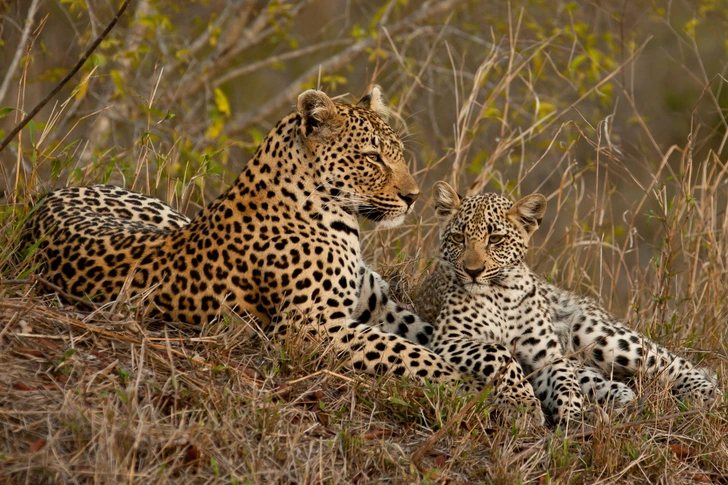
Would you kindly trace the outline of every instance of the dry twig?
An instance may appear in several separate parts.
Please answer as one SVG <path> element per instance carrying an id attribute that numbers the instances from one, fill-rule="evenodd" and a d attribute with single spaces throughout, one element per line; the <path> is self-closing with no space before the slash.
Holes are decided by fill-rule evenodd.
<path id="1" fill-rule="evenodd" d="M 113 28 L 116 24 L 131 0 L 125 0 L 114 17 L 103 32 L 100 34 L 84 53 L 76 64 L 46 97 L 41 100 L 10 132 L 0 143 L 0 153 L 12 140 L 35 116 L 67 83 L 81 68 L 98 46 Z"/>

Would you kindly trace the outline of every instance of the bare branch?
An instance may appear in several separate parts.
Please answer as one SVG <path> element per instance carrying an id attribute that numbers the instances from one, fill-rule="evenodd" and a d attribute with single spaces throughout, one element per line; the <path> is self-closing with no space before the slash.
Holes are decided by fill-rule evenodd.
<path id="1" fill-rule="evenodd" d="M 188 97 L 200 91 L 217 77 L 220 72 L 226 69 L 237 55 L 249 48 L 259 44 L 265 39 L 276 32 L 276 28 L 271 26 L 271 16 L 266 7 L 246 29 L 242 29 L 242 24 L 233 26 L 234 31 L 243 30 L 238 35 L 237 43 L 233 44 L 228 41 L 221 51 L 207 60 L 200 68 L 201 74 L 193 79 L 196 81 L 186 85 L 184 91 L 176 92 L 174 97 L 179 98 Z M 290 16 L 294 16 L 311 0 L 305 0 L 300 2 L 288 12 Z M 230 35 L 225 36 L 230 40 Z"/>
<path id="2" fill-rule="evenodd" d="M 222 51 L 212 60 L 215 64 L 216 71 L 227 66 L 228 62 L 245 50 L 258 43 L 263 39 L 273 34 L 276 30 L 274 27 L 264 28 L 270 24 L 271 17 L 266 7 L 262 12 L 254 21 L 250 28 L 244 31 L 235 45 L 226 46 L 226 49 Z M 289 10 L 289 16 L 294 17 L 311 0 L 303 0 Z"/>
<path id="3" fill-rule="evenodd" d="M 322 42 L 311 46 L 280 54 L 275 56 L 269 57 L 264 60 L 243 66 L 229 71 L 214 80 L 213 86 L 218 87 L 227 82 L 233 79 L 244 75 L 281 62 L 296 58 L 330 47 L 345 45 L 354 42 L 350 39 L 339 39 L 335 40 Z"/>
<path id="4" fill-rule="evenodd" d="M 205 29 L 205 31 L 187 47 L 188 55 L 193 56 L 203 48 L 209 44 L 212 33 L 218 28 L 222 27 L 226 22 L 230 22 L 224 37 L 228 38 L 240 33 L 240 31 L 247 21 L 254 2 L 249 2 L 244 5 L 238 5 L 236 11 L 228 11 L 231 7 L 227 6 L 220 14 L 211 28 Z M 188 60 L 175 58 L 165 65 L 164 72 L 168 75 L 175 72 Z M 218 45 L 228 45 L 229 41 L 220 41 Z M 231 16 L 236 16 L 233 21 L 230 20 Z"/>
<path id="5" fill-rule="evenodd" d="M 0 143 L 0 153 L 10 142 L 22 129 L 48 102 L 52 97 L 56 95 L 79 70 L 102 41 L 114 27 L 130 2 L 130 0 L 125 0 L 115 16 L 103 32 L 84 53 L 77 63 L 58 84 L 44 99 L 39 102 L 31 112 L 26 115 L 23 119 Z"/>
<path id="6" fill-rule="evenodd" d="M 32 26 L 34 22 L 34 17 L 38 9 L 38 6 L 41 0 L 32 0 L 25 22 L 20 41 L 1 85 L 0 86 L 0 103 L 2 103 L 7 91 L 10 81 L 13 77 L 26 48 L 26 45 L 29 39 Z"/>
<path id="7" fill-rule="evenodd" d="M 217 46 L 218 55 L 232 48 L 233 46 L 243 34 L 243 30 L 248 24 L 255 4 L 255 0 L 250 0 L 243 5 L 239 5 L 236 16 L 233 20 L 229 21 L 225 31 L 220 35 Z"/>
<path id="8" fill-rule="evenodd" d="M 368 49 L 376 46 L 377 40 L 371 36 L 361 40 L 322 63 L 310 68 L 281 91 L 276 94 L 275 98 L 270 100 L 251 113 L 240 116 L 235 120 L 227 125 L 226 130 L 227 134 L 235 134 L 243 132 L 250 126 L 260 122 L 292 102 L 295 97 L 300 93 L 303 84 L 321 72 L 327 71 L 331 72 L 341 68 L 360 54 Z M 431 1 L 425 2 L 414 14 L 388 28 L 389 35 L 396 36 L 426 21 L 450 11 L 464 0 L 448 0 L 439 2 Z"/>
<path id="9" fill-rule="evenodd" d="M 138 0 L 133 16 L 133 20 L 127 33 L 124 43 L 125 51 L 134 52 L 138 50 L 147 32 L 148 26 L 141 20 L 154 14 L 149 0 Z M 94 154 L 93 148 L 97 146 L 104 135 L 108 134 L 112 128 L 112 116 L 115 114 L 110 111 L 103 111 L 90 127 L 86 137 L 91 150 L 84 152 L 81 157 L 84 162 L 90 161 Z M 129 56 L 123 56 L 119 61 L 119 74 L 123 83 L 128 86 L 132 74 L 133 58 Z M 130 105 L 126 103 L 118 103 L 115 108 L 120 118 L 129 119 L 131 112 Z M 112 88 L 99 103 L 99 107 L 106 106 L 114 92 Z"/>

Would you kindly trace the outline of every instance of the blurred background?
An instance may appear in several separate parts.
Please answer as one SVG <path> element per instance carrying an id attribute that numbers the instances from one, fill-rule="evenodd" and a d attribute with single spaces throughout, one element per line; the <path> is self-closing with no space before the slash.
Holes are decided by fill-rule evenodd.
<path id="1" fill-rule="evenodd" d="M 158 196 L 191 216 L 232 182 L 270 128 L 293 107 L 299 93 L 313 86 L 353 103 L 375 84 L 381 85 L 393 110 L 392 124 L 405 140 L 408 160 L 426 195 L 406 225 L 394 231 L 368 231 L 364 239 L 369 259 L 392 278 L 404 298 L 437 253 L 437 232 L 431 210 L 430 188 L 436 180 L 448 180 L 464 194 L 489 190 L 516 198 L 537 191 L 549 197 L 549 209 L 529 259 L 538 272 L 564 286 L 595 297 L 652 336 L 675 338 L 681 345 L 724 350 L 728 284 L 727 181 L 726 61 L 728 54 L 728 3 L 704 0 L 647 1 L 631 0 L 559 1 L 378 0 L 224 1 L 133 0 L 117 25 L 72 80 L 0 154 L 0 197 L 5 247 L 12 248 L 27 207 L 49 188 L 109 182 Z M 115 0 L 0 0 L 0 138 L 55 86 L 110 21 L 122 2 Z M 20 271 L 5 258 L 4 275 Z"/>

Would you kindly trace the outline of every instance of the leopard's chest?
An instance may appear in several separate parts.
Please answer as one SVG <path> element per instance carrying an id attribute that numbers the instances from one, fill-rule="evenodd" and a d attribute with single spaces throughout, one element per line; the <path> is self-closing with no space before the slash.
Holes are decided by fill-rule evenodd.
<path id="1" fill-rule="evenodd" d="M 474 328 L 481 338 L 491 341 L 509 342 L 514 338 L 530 333 L 544 318 L 546 309 L 534 282 L 529 281 L 525 283 L 521 282 L 516 285 L 509 285 L 505 282 L 497 285 L 479 286 L 476 291 L 469 291 L 459 288 L 451 292 L 443 308 L 443 312 L 451 321 L 464 322 L 471 320 L 477 323 Z"/>

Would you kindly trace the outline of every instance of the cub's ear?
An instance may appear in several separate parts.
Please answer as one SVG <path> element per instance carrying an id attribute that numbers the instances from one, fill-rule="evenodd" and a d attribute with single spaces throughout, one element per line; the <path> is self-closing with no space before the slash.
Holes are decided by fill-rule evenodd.
<path id="1" fill-rule="evenodd" d="M 357 104 L 363 106 L 378 114 L 385 122 L 388 121 L 390 114 L 379 86 L 375 85 L 373 88 L 371 93 L 364 96 Z"/>
<path id="2" fill-rule="evenodd" d="M 508 212 L 509 217 L 517 224 L 530 236 L 539 226 L 545 213 L 547 204 L 546 198 L 540 194 L 533 194 L 523 198 L 515 203 Z"/>
<path id="3" fill-rule="evenodd" d="M 302 136 L 306 139 L 312 139 L 319 142 L 325 142 L 331 139 L 338 134 L 343 125 L 334 103 L 324 92 L 311 89 L 298 96 L 297 109 L 302 118 L 300 129 Z"/>
<path id="4" fill-rule="evenodd" d="M 435 211 L 437 216 L 441 221 L 448 220 L 457 212 L 461 204 L 461 198 L 451 186 L 445 182 L 439 181 L 434 186 L 433 191 L 433 195 L 435 206 Z"/>

